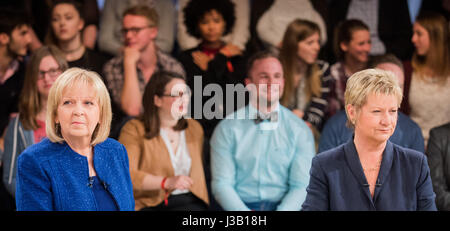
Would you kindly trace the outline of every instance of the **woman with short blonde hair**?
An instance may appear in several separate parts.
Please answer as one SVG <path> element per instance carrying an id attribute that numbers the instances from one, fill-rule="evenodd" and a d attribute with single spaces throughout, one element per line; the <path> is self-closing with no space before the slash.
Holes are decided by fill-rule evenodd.
<path id="1" fill-rule="evenodd" d="M 16 199 L 17 208 L 19 211 L 24 210 L 89 211 L 113 211 L 134 210 L 134 202 L 133 191 L 130 176 L 127 152 L 123 145 L 108 137 L 111 120 L 111 107 L 108 91 L 97 73 L 77 68 L 71 68 L 60 75 L 50 90 L 47 105 L 46 128 L 48 138 L 26 149 L 20 156 L 18 160 Z"/>
<path id="2" fill-rule="evenodd" d="M 55 119 L 57 116 L 57 112 L 58 106 L 61 102 L 64 89 L 73 87 L 74 85 L 81 84 L 86 84 L 91 85 L 96 93 L 96 97 L 99 102 L 100 108 L 100 122 L 92 135 L 91 145 L 95 145 L 104 141 L 108 138 L 112 117 L 111 103 L 109 93 L 100 77 L 97 73 L 78 68 L 71 68 L 63 73 L 64 78 L 58 79 L 54 84 L 54 86 L 50 92 L 47 105 L 47 116 L 46 120 L 47 134 L 48 138 L 53 142 L 60 142 L 64 141 Z"/>
<path id="3" fill-rule="evenodd" d="M 394 96 L 398 103 L 397 107 L 401 107 L 400 106 L 402 99 L 402 90 L 398 84 L 397 78 L 390 72 L 382 70 L 377 69 L 366 69 L 368 70 L 357 72 L 347 81 L 347 85 L 345 93 L 345 105 L 352 105 L 358 112 L 366 103 L 370 94 L 379 94 L 390 95 Z M 347 124 L 350 128 L 354 128 L 354 124 L 358 121 L 352 121 L 348 120 Z M 347 116 L 350 116 L 346 106 L 345 110 L 346 110 Z"/>
<path id="4" fill-rule="evenodd" d="M 414 150 L 401 147 L 388 140 L 395 130 L 398 117 L 398 111 L 402 98 L 401 90 L 393 73 L 386 71 L 373 69 L 369 69 L 354 73 L 348 80 L 345 94 L 346 112 L 349 120 L 354 130 L 353 136 L 346 143 L 327 151 L 321 153 L 313 158 L 306 200 L 302 206 L 303 210 L 349 210 L 370 211 L 387 210 L 406 211 L 427 210 L 436 211 L 435 199 L 426 156 L 422 153 Z"/>

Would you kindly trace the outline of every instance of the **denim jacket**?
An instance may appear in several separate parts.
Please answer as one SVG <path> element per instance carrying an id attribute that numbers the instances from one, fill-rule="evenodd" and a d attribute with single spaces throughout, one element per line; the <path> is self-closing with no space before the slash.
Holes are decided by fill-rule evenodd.
<path id="1" fill-rule="evenodd" d="M 24 129 L 21 123 L 19 118 L 20 114 L 12 120 L 9 124 L 5 135 L 4 152 L 2 159 L 3 167 L 3 183 L 8 191 L 12 196 L 15 196 L 16 175 L 17 171 L 17 159 L 20 154 L 30 145 L 34 144 L 34 134 L 33 130 L 28 130 Z"/>

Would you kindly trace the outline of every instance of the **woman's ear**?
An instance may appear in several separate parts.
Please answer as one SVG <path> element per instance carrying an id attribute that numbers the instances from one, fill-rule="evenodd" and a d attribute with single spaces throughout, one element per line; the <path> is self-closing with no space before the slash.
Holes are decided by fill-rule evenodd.
<path id="1" fill-rule="evenodd" d="M 357 112 L 356 107 L 351 104 L 347 104 L 346 106 L 348 117 L 348 119 L 354 126 L 356 122 Z"/>
<path id="2" fill-rule="evenodd" d="M 344 42 L 341 42 L 339 45 L 342 51 L 347 52 L 348 50 L 348 44 Z"/>
<path id="3" fill-rule="evenodd" d="M 0 33 L 0 44 L 4 46 L 8 44 L 10 40 L 10 36 L 5 33 Z"/>
<path id="4" fill-rule="evenodd" d="M 159 96 L 155 95 L 154 98 L 154 103 L 157 107 L 161 107 L 162 105 L 162 100 Z"/>
<path id="5" fill-rule="evenodd" d="M 83 30 L 85 25 L 85 21 L 84 20 L 80 18 L 80 21 L 78 26 L 78 30 L 81 31 Z"/>

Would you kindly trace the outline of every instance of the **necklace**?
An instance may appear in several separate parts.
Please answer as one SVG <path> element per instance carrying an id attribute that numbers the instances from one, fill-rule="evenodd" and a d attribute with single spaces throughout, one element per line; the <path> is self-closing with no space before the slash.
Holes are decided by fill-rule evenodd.
<path id="1" fill-rule="evenodd" d="M 381 162 L 382 158 L 380 158 L 375 167 L 367 168 L 363 168 L 364 171 L 367 172 L 375 171 L 379 169 L 381 165 Z"/>
<path id="2" fill-rule="evenodd" d="M 78 45 L 78 47 L 71 50 L 66 50 L 60 49 L 66 54 L 70 54 L 75 52 L 79 50 L 84 47 L 82 43 L 81 43 L 79 47 Z"/>

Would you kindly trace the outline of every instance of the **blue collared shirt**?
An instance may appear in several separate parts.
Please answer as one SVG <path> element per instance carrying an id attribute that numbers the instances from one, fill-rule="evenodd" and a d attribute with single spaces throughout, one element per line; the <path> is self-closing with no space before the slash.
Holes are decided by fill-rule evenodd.
<path id="1" fill-rule="evenodd" d="M 347 117 L 345 111 L 341 110 L 335 115 L 329 119 L 325 125 L 321 135 L 319 144 L 318 153 L 320 153 L 336 147 L 342 144 L 347 142 L 353 135 L 353 131 L 345 125 L 347 121 Z M 400 112 L 398 114 L 398 121 L 395 130 L 393 134 L 389 140 L 394 143 L 402 147 L 413 149 L 418 151 L 424 153 L 424 139 L 420 127 L 406 115 Z"/>
<path id="2" fill-rule="evenodd" d="M 218 124 L 211 139 L 211 157 L 212 191 L 216 199 L 225 210 L 250 210 L 244 203 L 266 201 L 281 202 L 276 210 L 299 210 L 306 196 L 306 188 L 309 181 L 309 172 L 311 165 L 311 161 L 315 154 L 314 138 L 310 129 L 303 121 L 286 108 L 280 105 L 276 110 L 278 114 L 278 120 L 266 121 L 256 124 L 253 120 L 258 112 L 253 106 L 249 105 L 232 114 Z"/>

